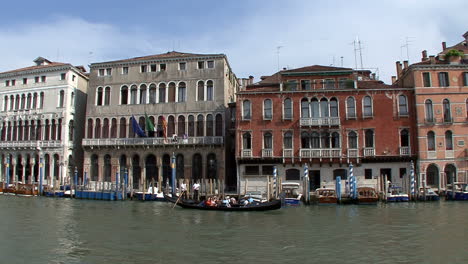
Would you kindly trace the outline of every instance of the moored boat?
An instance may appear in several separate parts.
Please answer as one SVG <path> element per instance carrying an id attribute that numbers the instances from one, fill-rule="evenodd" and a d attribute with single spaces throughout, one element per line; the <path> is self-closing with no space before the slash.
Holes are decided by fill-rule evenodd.
<path id="1" fill-rule="evenodd" d="M 159 191 L 157 187 L 149 187 L 147 192 L 146 193 L 140 192 L 135 192 L 134 194 L 137 199 L 141 201 L 166 201 L 166 199 L 164 197 L 164 193 Z"/>
<path id="2" fill-rule="evenodd" d="M 316 193 L 319 205 L 320 204 L 335 204 L 339 201 L 338 200 L 335 189 L 329 188 L 318 188 L 316 191 Z"/>
<path id="3" fill-rule="evenodd" d="M 386 201 L 389 202 L 408 202 L 409 200 L 409 195 L 402 192 L 402 188 L 394 185 L 392 185 L 388 187 L 388 191 L 386 197 Z"/>
<path id="4" fill-rule="evenodd" d="M 281 200 L 276 200 L 268 202 L 258 203 L 256 202 L 245 205 L 240 204 L 228 206 L 223 205 L 213 206 L 209 206 L 204 203 L 206 202 L 194 203 L 196 202 L 180 199 L 177 197 L 170 197 L 166 195 L 164 197 L 169 201 L 183 208 L 188 209 L 206 210 L 217 211 L 263 211 L 281 209 Z"/>
<path id="5" fill-rule="evenodd" d="M 446 196 L 446 200 L 468 200 L 468 183 L 456 182 L 455 183 L 447 185 Z"/>
<path id="6" fill-rule="evenodd" d="M 357 203 L 360 204 L 375 204 L 377 203 L 379 199 L 377 193 L 374 188 L 370 187 L 358 187 L 357 190 Z"/>
<path id="7" fill-rule="evenodd" d="M 419 191 L 418 200 L 423 201 L 436 201 L 440 200 L 439 194 L 429 187 L 426 187 L 425 189 L 421 187 Z"/>
<path id="8" fill-rule="evenodd" d="M 295 206 L 300 205 L 300 200 L 301 202 L 302 195 L 299 191 L 300 185 L 299 183 L 285 182 L 283 183 L 282 184 L 282 189 L 284 192 L 284 203 L 287 205 L 291 205 Z"/>
<path id="9" fill-rule="evenodd" d="M 33 184 L 26 184 L 18 183 L 18 187 L 15 191 L 16 195 L 23 196 L 37 196 L 39 191 L 38 190 L 37 186 Z"/>

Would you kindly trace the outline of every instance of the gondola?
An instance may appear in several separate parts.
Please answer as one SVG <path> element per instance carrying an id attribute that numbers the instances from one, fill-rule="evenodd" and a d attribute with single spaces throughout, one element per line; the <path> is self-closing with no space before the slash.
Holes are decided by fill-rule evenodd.
<path id="1" fill-rule="evenodd" d="M 177 197 L 170 197 L 165 195 L 166 200 L 170 202 L 175 203 L 179 206 L 186 209 L 210 210 L 213 211 L 263 211 L 281 209 L 281 200 L 276 200 L 269 202 L 260 203 L 245 205 L 247 206 L 240 205 L 228 207 L 224 206 L 206 206 L 202 203 L 196 203 L 192 201 L 188 200 L 188 201 L 180 199 Z"/>

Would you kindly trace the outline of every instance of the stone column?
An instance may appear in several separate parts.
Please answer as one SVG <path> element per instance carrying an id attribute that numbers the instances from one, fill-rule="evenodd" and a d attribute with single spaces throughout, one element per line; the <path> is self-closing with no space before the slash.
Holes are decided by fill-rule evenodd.
<path id="1" fill-rule="evenodd" d="M 127 161 L 128 175 L 128 181 L 130 188 L 130 189 L 133 194 L 133 168 L 132 159 L 131 157 L 127 157 Z"/>
<path id="2" fill-rule="evenodd" d="M 119 158 L 111 157 L 111 181 L 114 182 L 116 181 L 116 173 L 119 172 L 119 176 L 121 179 L 120 175 L 119 162 Z M 120 178 L 119 181 L 120 183 Z"/>
<path id="3" fill-rule="evenodd" d="M 141 175 L 141 180 L 143 184 L 142 185 L 143 191 L 145 191 L 147 190 L 146 181 L 146 168 L 144 159 L 140 157 L 140 161 Z"/>
<path id="4" fill-rule="evenodd" d="M 102 155 L 98 155 L 98 181 L 104 181 L 103 169 L 104 165 L 104 157 Z"/>
<path id="5" fill-rule="evenodd" d="M 26 167 L 25 169 L 26 161 L 25 163 L 24 159 L 23 157 L 20 164 L 22 168 L 21 182 L 24 183 L 28 183 L 25 181 L 25 177 Z"/>
<path id="6" fill-rule="evenodd" d="M 13 183 L 14 182 L 18 182 L 18 178 L 16 174 L 16 167 L 17 161 L 15 156 L 12 156 L 12 158 L 10 166 L 12 166 Z"/>
<path id="7" fill-rule="evenodd" d="M 29 165 L 30 167 L 29 184 L 33 184 L 34 180 L 33 181 L 34 177 L 34 172 L 35 158 L 32 157 L 31 156 Z"/>

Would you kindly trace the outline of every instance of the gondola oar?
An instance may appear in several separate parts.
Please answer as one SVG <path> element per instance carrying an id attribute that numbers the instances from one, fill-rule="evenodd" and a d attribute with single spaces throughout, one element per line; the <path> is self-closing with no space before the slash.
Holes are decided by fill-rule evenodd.
<path id="1" fill-rule="evenodd" d="M 172 209 L 174 209 L 177 204 L 183 195 L 185 191 L 183 191 L 176 201 Z"/>

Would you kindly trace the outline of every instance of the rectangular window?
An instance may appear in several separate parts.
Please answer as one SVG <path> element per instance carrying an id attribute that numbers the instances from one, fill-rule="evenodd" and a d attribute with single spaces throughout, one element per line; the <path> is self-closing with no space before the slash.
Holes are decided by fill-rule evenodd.
<path id="1" fill-rule="evenodd" d="M 288 91 L 296 91 L 298 85 L 296 80 L 288 80 L 286 84 L 285 90 Z"/>
<path id="2" fill-rule="evenodd" d="M 37 75 L 35 78 L 34 76 L 35 83 L 38 83 L 39 82 L 39 78 Z"/>
<path id="3" fill-rule="evenodd" d="M 112 74 L 112 68 L 107 68 L 106 70 L 106 74 L 107 76 L 111 76 Z"/>
<path id="4" fill-rule="evenodd" d="M 151 64 L 150 67 L 150 71 L 152 72 L 156 72 L 157 70 L 157 65 L 155 64 Z"/>
<path id="5" fill-rule="evenodd" d="M 6 80 L 5 82 L 5 86 L 10 86 L 10 80 Z"/>
<path id="6" fill-rule="evenodd" d="M 140 69 L 141 73 L 143 73 L 147 72 L 147 65 L 141 65 Z"/>
<path id="7" fill-rule="evenodd" d="M 372 179 L 372 169 L 365 169 L 365 179 Z"/>
<path id="8" fill-rule="evenodd" d="M 12 87 L 13 86 L 17 85 L 16 84 L 16 80 L 15 79 L 11 80 Z"/>
<path id="9" fill-rule="evenodd" d="M 449 85 L 449 79 L 448 72 L 441 72 L 438 74 L 439 78 L 439 86 L 442 87 L 448 87 Z"/>
<path id="10" fill-rule="evenodd" d="M 405 177 L 407 172 L 406 168 L 400 168 L 399 170 L 399 174 L 400 178 L 404 178 Z"/>
<path id="11" fill-rule="evenodd" d="M 66 78 L 66 73 L 61 73 L 60 78 L 60 80 L 65 80 Z"/>
<path id="12" fill-rule="evenodd" d="M 250 175 L 259 175 L 259 166 L 245 166 L 245 174 Z"/>
<path id="13" fill-rule="evenodd" d="M 203 61 L 198 61 L 197 66 L 198 64 L 198 69 L 204 69 L 204 66 L 205 62 Z"/>
<path id="14" fill-rule="evenodd" d="M 464 72 L 463 75 L 464 82 L 464 86 L 468 86 L 468 72 Z"/>
<path id="15" fill-rule="evenodd" d="M 334 79 L 325 79 L 325 89 L 334 89 L 335 87 L 335 83 Z"/>
<path id="16" fill-rule="evenodd" d="M 262 175 L 273 175 L 273 166 L 269 165 L 264 165 L 266 166 L 262 166 Z"/>
<path id="17" fill-rule="evenodd" d="M 166 64 L 160 64 L 159 67 L 160 67 L 160 71 L 165 71 L 166 69 Z"/>
<path id="18" fill-rule="evenodd" d="M 423 75 L 423 83 L 424 87 L 430 87 L 432 86 L 431 83 L 430 73 L 428 72 L 424 72 Z"/>
<path id="19" fill-rule="evenodd" d="M 46 76 L 41 76 L 41 82 L 46 82 Z"/>
<path id="20" fill-rule="evenodd" d="M 27 80 L 29 80 L 27 78 L 23 78 L 23 84 L 27 84 Z"/>
<path id="21" fill-rule="evenodd" d="M 103 69 L 99 69 L 98 72 L 98 76 L 104 76 L 105 72 L 105 70 Z"/>
<path id="22" fill-rule="evenodd" d="M 301 90 L 311 90 L 311 81 L 309 80 L 301 80 Z"/>
<path id="23" fill-rule="evenodd" d="M 214 61 L 212 60 L 208 61 L 207 62 L 207 68 L 211 68 L 210 69 L 214 68 Z"/>
<path id="24" fill-rule="evenodd" d="M 122 67 L 122 74 L 124 75 L 128 75 L 128 67 Z"/>
<path id="25" fill-rule="evenodd" d="M 179 65 L 179 70 L 186 70 L 186 62 L 180 62 Z"/>
<path id="26" fill-rule="evenodd" d="M 354 88 L 354 84 L 353 80 L 350 80 L 346 78 L 340 78 L 339 81 L 339 88 L 341 89 Z"/>

